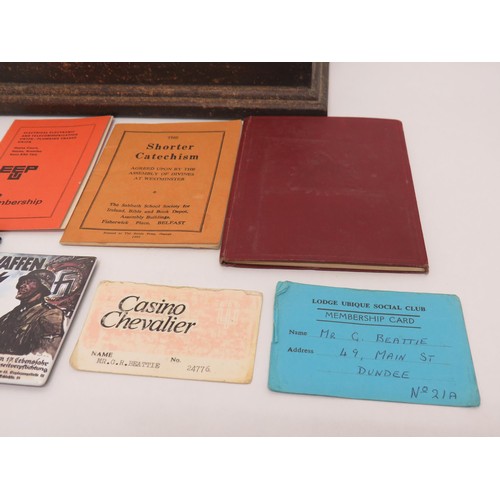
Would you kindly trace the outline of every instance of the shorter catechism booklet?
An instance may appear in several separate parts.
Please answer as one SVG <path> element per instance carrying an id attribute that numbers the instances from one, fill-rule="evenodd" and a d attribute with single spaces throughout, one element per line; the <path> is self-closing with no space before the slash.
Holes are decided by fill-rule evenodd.
<path id="1" fill-rule="evenodd" d="M 400 402 L 454 406 L 479 406 L 480 398 L 460 302 L 455 295 L 360 290 L 280 282 L 276 288 L 274 329 L 270 363 L 269 388 L 281 392 Z"/>
<path id="2" fill-rule="evenodd" d="M 0 382 L 22 385 L 42 386 L 46 383 L 54 363 L 79 304 L 95 265 L 96 257 L 57 255 L 12 254 L 0 253 Z"/>
<path id="3" fill-rule="evenodd" d="M 239 290 L 206 289 L 105 281 L 100 284 L 81 335 L 71 357 L 71 363 L 74 368 L 82 370 L 122 374 L 240 383 L 248 383 L 252 380 L 261 309 L 262 295 L 258 292 Z"/>
<path id="4" fill-rule="evenodd" d="M 64 228 L 89 174 L 98 156 L 112 120 L 111 115 L 85 118 L 15 120 L 0 144 L 0 230 L 18 230 L 59 229 Z"/>
<path id="5" fill-rule="evenodd" d="M 63 244 L 91 245 L 193 247 L 219 248 L 221 236 L 234 169 L 242 125 L 241 119 L 226 122 L 220 121 L 207 122 L 139 124 L 135 123 L 119 124 L 115 126 L 61 240 Z"/>

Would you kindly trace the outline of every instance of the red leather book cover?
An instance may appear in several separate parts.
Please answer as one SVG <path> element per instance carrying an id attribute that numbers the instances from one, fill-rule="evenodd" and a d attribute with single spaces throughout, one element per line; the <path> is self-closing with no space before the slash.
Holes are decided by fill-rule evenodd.
<path id="1" fill-rule="evenodd" d="M 231 265 L 408 272 L 428 272 L 428 263 L 401 121 L 387 119 L 320 117 L 250 117 L 245 121 L 225 224 L 220 257 L 221 263 Z"/>

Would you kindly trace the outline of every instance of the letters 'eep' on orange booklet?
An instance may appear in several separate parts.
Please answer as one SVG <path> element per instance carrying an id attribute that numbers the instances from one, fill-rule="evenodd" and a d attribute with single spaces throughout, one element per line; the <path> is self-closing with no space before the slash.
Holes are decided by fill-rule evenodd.
<path id="1" fill-rule="evenodd" d="M 0 230 L 26 230 L 59 229 L 64 228 L 96 160 L 112 120 L 111 116 L 84 118 L 15 120 L 0 143 Z"/>
<path id="2" fill-rule="evenodd" d="M 191 247 L 219 248 L 242 126 L 241 120 L 234 121 L 148 124 L 116 124 L 63 235 L 61 244 L 128 246 Z"/>

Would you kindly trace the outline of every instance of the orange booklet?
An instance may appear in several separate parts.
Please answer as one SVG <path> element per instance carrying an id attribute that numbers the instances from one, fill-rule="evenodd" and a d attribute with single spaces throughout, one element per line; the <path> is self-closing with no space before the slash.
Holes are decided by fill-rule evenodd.
<path id="1" fill-rule="evenodd" d="M 154 124 L 119 124 L 115 126 L 63 235 L 60 243 L 91 245 L 197 247 L 215 248 L 219 246 L 238 148 L 242 124 L 241 120 L 225 122 L 168 123 Z"/>
<path id="2" fill-rule="evenodd" d="M 0 144 L 0 230 L 63 229 L 82 189 L 99 152 L 112 120 L 110 116 L 76 119 L 49 119 L 15 120 Z"/>

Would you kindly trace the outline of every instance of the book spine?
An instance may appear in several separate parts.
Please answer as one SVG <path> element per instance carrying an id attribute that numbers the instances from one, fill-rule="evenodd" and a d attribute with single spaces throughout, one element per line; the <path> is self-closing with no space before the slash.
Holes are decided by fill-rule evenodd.
<path id="1" fill-rule="evenodd" d="M 226 213 L 222 236 L 220 256 L 220 262 L 221 264 L 226 262 L 226 249 L 230 241 L 228 241 L 232 220 L 232 214 L 233 208 L 238 191 L 238 187 L 241 169 L 241 164 L 246 156 L 245 151 L 247 147 L 247 139 L 248 131 L 252 123 L 252 116 L 244 119 L 241 136 L 239 149 L 238 151 L 232 183 Z"/>

